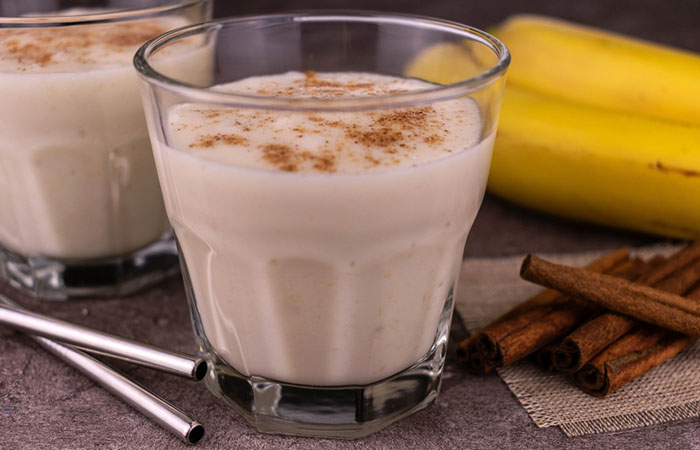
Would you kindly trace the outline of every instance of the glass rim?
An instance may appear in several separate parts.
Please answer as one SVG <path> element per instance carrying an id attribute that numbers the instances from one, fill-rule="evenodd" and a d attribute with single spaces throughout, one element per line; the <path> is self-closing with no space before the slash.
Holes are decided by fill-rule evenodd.
<path id="1" fill-rule="evenodd" d="M 154 6 L 139 8 L 127 8 L 95 13 L 70 15 L 66 16 L 48 14 L 44 15 L 20 16 L 0 16 L 0 30 L 5 25 L 9 25 L 13 28 L 26 27 L 86 25 L 92 24 L 139 19 L 140 18 L 166 14 L 198 4 L 210 2 L 212 0 L 178 0 Z"/>
<path id="2" fill-rule="evenodd" d="M 510 52 L 500 40 L 482 30 L 455 22 L 419 15 L 365 11 L 303 11 L 299 12 L 238 16 L 181 27 L 167 32 L 148 41 L 138 49 L 133 59 L 134 65 L 140 77 L 150 83 L 173 92 L 188 96 L 191 101 L 233 107 L 275 110 L 344 111 L 354 111 L 366 109 L 382 109 L 412 106 L 460 97 L 486 87 L 502 77 L 510 63 Z M 226 26 L 261 20 L 283 23 L 342 22 L 390 24 L 419 27 L 461 36 L 486 46 L 491 49 L 498 58 L 495 63 L 475 76 L 450 84 L 438 85 L 425 89 L 400 93 L 367 97 L 320 99 L 262 96 L 218 92 L 168 77 L 154 69 L 148 60 L 153 53 L 179 39 L 222 28 Z"/>

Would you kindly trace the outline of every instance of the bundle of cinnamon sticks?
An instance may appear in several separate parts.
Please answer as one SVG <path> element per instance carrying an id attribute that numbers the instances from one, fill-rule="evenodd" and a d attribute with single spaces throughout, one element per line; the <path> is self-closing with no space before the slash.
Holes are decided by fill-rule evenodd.
<path id="1" fill-rule="evenodd" d="M 526 256 L 521 269 L 521 277 L 549 288 L 518 305 L 462 342 L 456 354 L 472 372 L 483 374 L 534 354 L 543 369 L 571 374 L 577 385 L 591 395 L 602 397 L 674 356 L 694 342 L 700 334 L 700 243 L 695 243 L 666 258 L 658 255 L 646 261 L 630 257 L 628 249 L 620 249 L 606 254 L 583 269 L 554 264 L 531 255 Z"/>

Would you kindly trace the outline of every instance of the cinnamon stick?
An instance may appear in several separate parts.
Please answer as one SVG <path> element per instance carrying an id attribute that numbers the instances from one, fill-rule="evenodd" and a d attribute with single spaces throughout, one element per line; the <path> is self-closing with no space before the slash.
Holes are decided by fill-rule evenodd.
<path id="1" fill-rule="evenodd" d="M 643 374 L 674 356 L 697 340 L 696 338 L 665 330 L 649 325 L 645 325 L 626 335 L 607 348 L 587 364 L 579 371 L 575 373 L 574 378 L 577 384 L 586 392 L 595 396 L 603 397 L 613 392 L 626 383 Z M 700 286 L 687 294 L 687 298 L 700 303 Z"/>
<path id="2" fill-rule="evenodd" d="M 559 347 L 559 343 L 553 343 L 547 345 L 538 351 L 536 355 L 536 361 L 539 367 L 543 370 L 549 373 L 556 371 L 553 358 L 555 350 Z"/>
<path id="3" fill-rule="evenodd" d="M 490 372 L 493 369 L 481 356 L 476 347 L 476 334 L 472 334 L 470 337 L 461 341 L 456 351 L 457 359 L 461 361 L 466 367 L 471 372 L 478 375 L 483 375 Z"/>
<path id="4" fill-rule="evenodd" d="M 700 278 L 700 258 L 699 258 L 688 265 L 680 269 L 676 272 L 654 284 L 654 287 L 660 290 L 677 294 L 683 294 L 690 288 L 697 283 Z"/>
<path id="5" fill-rule="evenodd" d="M 656 327 L 644 326 L 631 332 L 624 336 L 591 361 L 581 370 L 575 374 L 575 380 L 581 389 L 594 396 L 602 397 L 610 394 L 623 385 L 660 364 L 678 353 L 689 344 L 692 338 Z"/>
<path id="6" fill-rule="evenodd" d="M 478 349 L 487 362 L 497 368 L 503 367 L 513 363 L 533 353 L 544 346 L 567 334 L 588 317 L 594 313 L 594 309 L 588 306 L 572 300 L 561 307 L 552 310 L 536 320 L 532 321 L 525 327 L 502 338 L 496 343 L 492 343 L 484 333 L 480 333 L 477 344 Z M 494 347 L 493 357 L 486 357 L 482 351 L 487 344 Z"/>
<path id="7" fill-rule="evenodd" d="M 552 313 L 555 309 L 551 306 L 541 306 L 530 310 L 526 310 L 499 323 L 492 326 L 487 326 L 478 333 L 476 339 L 476 348 L 484 359 L 492 363 L 500 358 L 499 353 L 498 343 L 509 336 L 538 321 Z M 498 366 L 502 365 L 502 361 L 496 365 Z"/>
<path id="8" fill-rule="evenodd" d="M 639 284 L 649 285 L 653 285 L 691 263 L 693 261 L 700 258 L 700 240 L 683 248 L 669 259 L 669 263 L 664 265 L 660 270 L 650 273 L 638 280 Z"/>
<path id="9" fill-rule="evenodd" d="M 506 315 L 504 319 L 486 327 L 477 334 L 476 347 L 485 363 L 495 368 L 504 367 L 535 352 L 544 346 L 566 335 L 579 324 L 597 312 L 597 308 L 579 300 L 563 297 L 555 297 L 550 303 L 533 307 L 529 309 L 517 308 L 513 314 Z M 640 262 L 621 259 L 622 252 L 613 256 L 607 255 L 582 270 L 620 271 L 625 272 L 638 269 Z"/>
<path id="10" fill-rule="evenodd" d="M 583 324 L 564 339 L 553 355 L 555 367 L 562 372 L 569 373 L 579 370 L 590 360 L 600 352 L 636 326 L 640 325 L 639 321 L 631 317 L 608 311 Z M 681 295 L 700 279 L 700 245 L 696 244 L 681 250 L 666 260 L 662 257 L 657 256 L 651 260 L 649 269 L 638 278 L 637 283 L 644 282 L 653 282 L 658 289 Z M 682 264 L 687 264 L 690 257 L 698 253 L 698 258 L 683 268 Z"/>
<path id="11" fill-rule="evenodd" d="M 640 320 L 687 335 L 700 336 L 700 304 L 689 299 L 608 275 L 551 263 L 529 254 L 525 259 L 521 268 L 521 277 L 525 279 L 560 291 L 573 296 L 581 297 L 611 310 L 634 317 Z"/>
<path id="12" fill-rule="evenodd" d="M 561 344 L 554 352 L 554 363 L 557 370 L 566 373 L 571 373 L 581 369 L 590 360 L 608 346 L 634 328 L 639 321 L 631 317 L 611 312 L 606 312 L 583 324 L 564 339 Z"/>
<path id="13" fill-rule="evenodd" d="M 499 322 L 517 315 L 524 311 L 532 309 L 541 306 L 547 306 L 564 301 L 566 296 L 554 289 L 546 289 L 515 306 L 493 321 L 492 324 Z M 609 252 L 601 256 L 587 265 L 584 269 L 596 272 L 606 272 L 626 261 L 629 259 L 629 249 L 623 247 Z"/>
<path id="14" fill-rule="evenodd" d="M 531 319 L 544 316 L 551 311 L 551 305 L 564 303 L 568 300 L 563 294 L 551 289 L 547 289 L 526 300 L 505 313 L 481 330 L 485 334 L 492 336 L 492 342 L 496 342 L 501 338 L 526 326 L 529 322 L 518 317 L 524 314 Z M 476 341 L 479 333 L 475 333 L 468 338 L 462 341 L 457 350 L 457 358 L 471 371 L 477 373 L 488 373 L 493 367 L 481 355 L 477 348 Z M 628 258 L 629 252 L 627 248 L 620 248 L 604 255 L 585 267 L 589 270 L 603 272 L 623 263 Z M 495 352 L 487 351 L 487 355 L 495 356 Z"/>

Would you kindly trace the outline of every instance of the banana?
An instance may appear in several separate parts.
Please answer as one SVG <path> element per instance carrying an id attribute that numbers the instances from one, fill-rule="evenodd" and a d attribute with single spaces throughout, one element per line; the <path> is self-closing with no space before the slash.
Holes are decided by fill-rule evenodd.
<path id="1" fill-rule="evenodd" d="M 506 86 L 488 185 L 489 192 L 519 204 L 556 215 L 622 228 L 682 238 L 700 238 L 700 127 L 696 127 L 629 114 L 624 114 L 552 99 L 538 94 Z"/>
<path id="2" fill-rule="evenodd" d="M 431 47 L 427 50 L 418 54 L 414 60 L 404 69 L 404 76 L 411 78 L 418 78 L 440 84 L 449 84 L 461 81 L 476 75 L 481 72 L 479 65 L 474 63 L 475 57 L 473 53 L 468 46 L 445 42 L 436 44 Z"/>
<path id="3" fill-rule="evenodd" d="M 700 126 L 691 124 L 700 122 L 700 57 L 547 18 L 517 16 L 495 30 L 511 49 L 513 60 L 504 94 L 488 187 L 490 192 L 519 204 L 556 215 L 605 225 L 681 238 L 700 239 Z M 474 57 L 457 44 L 440 44 L 426 50 L 407 67 L 405 74 L 439 83 L 449 83 L 473 75 L 466 61 Z"/>
<path id="4" fill-rule="evenodd" d="M 692 53 L 546 17 L 527 15 L 515 15 L 492 31 L 512 52 L 512 61 L 508 73 L 508 84 L 575 102 L 669 120 L 700 125 L 700 56 Z"/>

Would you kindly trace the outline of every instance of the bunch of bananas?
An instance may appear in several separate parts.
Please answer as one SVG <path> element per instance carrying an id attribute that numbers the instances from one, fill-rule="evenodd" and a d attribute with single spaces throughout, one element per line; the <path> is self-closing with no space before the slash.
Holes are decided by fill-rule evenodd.
<path id="1" fill-rule="evenodd" d="M 629 229 L 682 238 L 700 238 L 700 56 L 551 18 L 523 15 L 510 18 L 492 31 L 511 49 L 512 59 L 505 91 L 488 188 L 494 194 L 523 205 L 560 216 Z M 420 55 L 408 69 L 407 74 L 445 83 L 461 78 L 459 64 L 437 66 L 430 61 L 445 61 L 444 54 L 450 51 L 449 60 L 456 61 L 459 45 L 442 44 Z"/>

